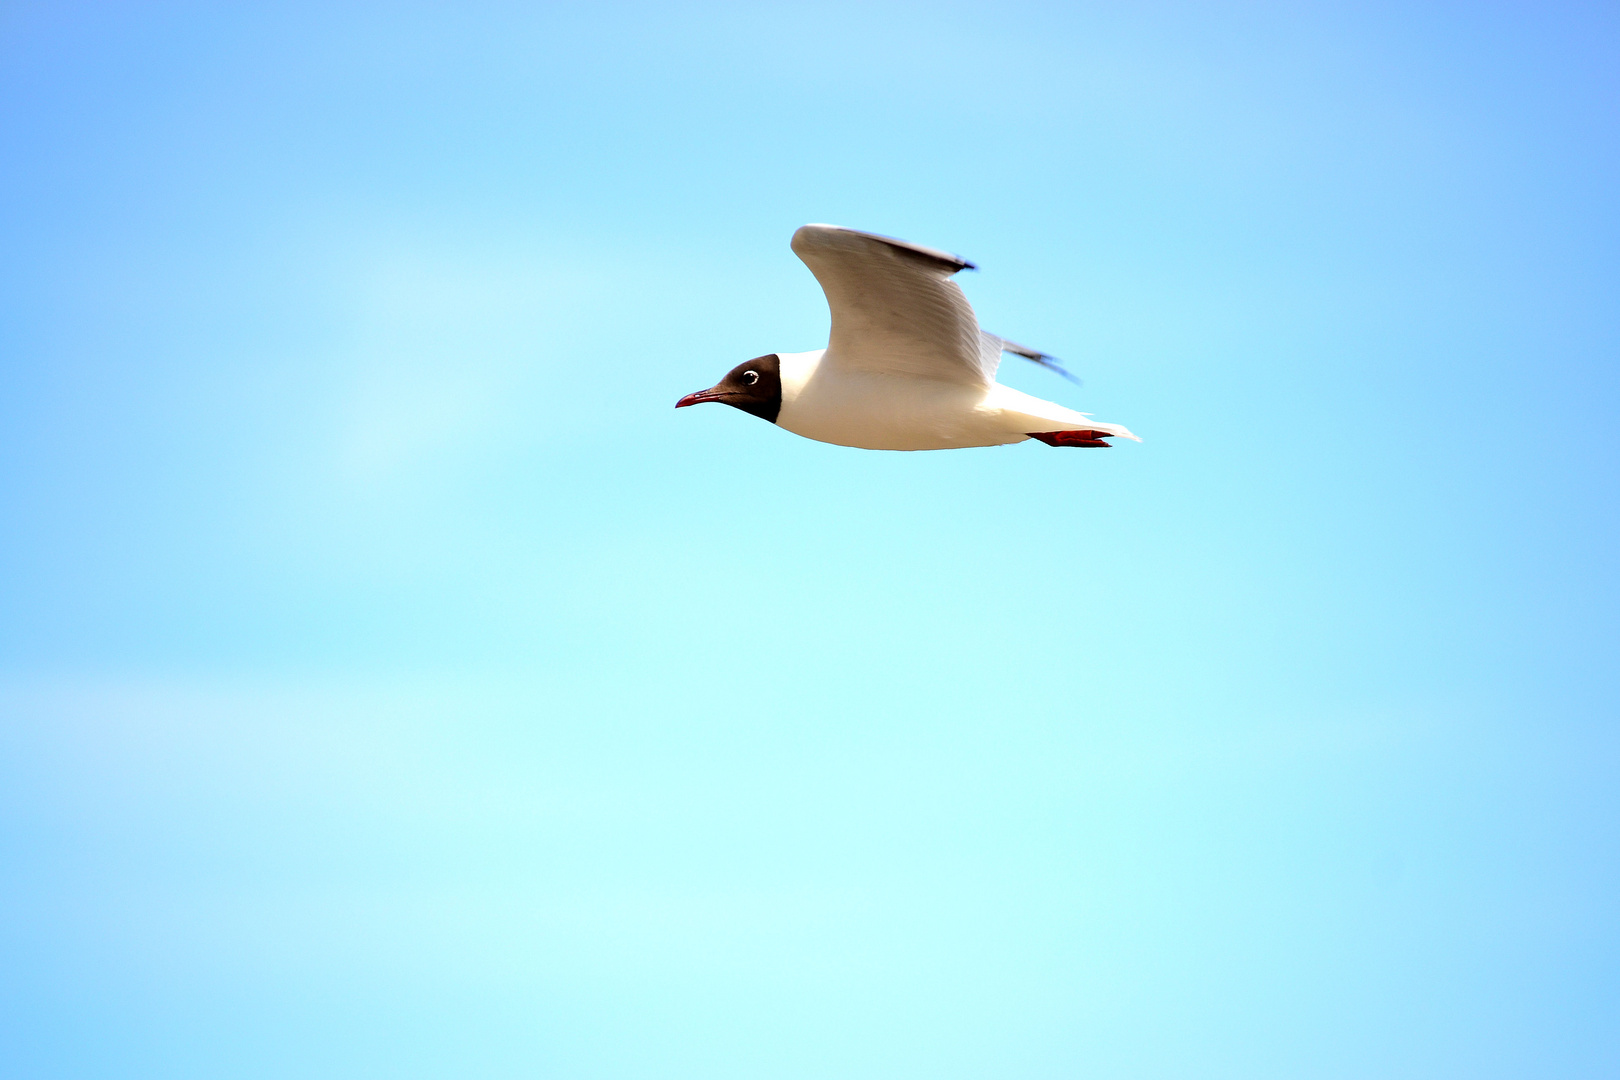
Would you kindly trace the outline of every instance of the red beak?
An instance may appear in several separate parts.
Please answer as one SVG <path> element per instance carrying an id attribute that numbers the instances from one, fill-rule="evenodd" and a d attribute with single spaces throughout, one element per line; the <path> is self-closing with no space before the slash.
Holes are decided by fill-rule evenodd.
<path id="1" fill-rule="evenodd" d="M 706 402 L 722 400 L 725 394 L 716 388 L 711 388 L 706 390 L 695 392 L 682 397 L 676 404 L 676 408 L 684 407 Z"/>

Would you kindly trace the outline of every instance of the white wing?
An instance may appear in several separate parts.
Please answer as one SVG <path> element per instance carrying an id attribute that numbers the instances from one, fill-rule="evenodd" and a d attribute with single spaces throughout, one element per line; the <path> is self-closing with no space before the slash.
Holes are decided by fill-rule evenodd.
<path id="1" fill-rule="evenodd" d="M 980 333 L 973 309 L 951 275 L 974 264 L 947 253 L 886 237 L 830 225 L 814 224 L 801 227 L 792 237 L 792 248 L 822 285 L 831 313 L 831 335 L 824 362 L 840 367 L 984 386 L 993 384 L 1001 345 L 991 346 Z"/>

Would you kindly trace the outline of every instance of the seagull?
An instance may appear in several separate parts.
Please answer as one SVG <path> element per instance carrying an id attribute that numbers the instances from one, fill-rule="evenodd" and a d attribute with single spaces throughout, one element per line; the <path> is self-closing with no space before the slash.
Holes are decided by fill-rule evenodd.
<path id="1" fill-rule="evenodd" d="M 949 253 L 881 235 L 825 224 L 808 224 L 795 231 L 790 246 L 820 282 L 832 314 L 828 347 L 804 353 L 770 353 L 736 366 L 716 386 L 681 397 L 676 408 L 717 401 L 759 417 L 806 438 L 839 445 L 880 450 L 927 450 L 1010 444 L 1034 439 L 1055 447 L 1107 447 L 1109 436 L 1141 440 L 1122 425 L 1095 422 L 1086 415 L 997 383 L 995 377 L 1003 352 L 1013 353 L 1069 377 L 1053 357 L 980 330 L 974 311 L 952 275 L 976 265 Z"/>

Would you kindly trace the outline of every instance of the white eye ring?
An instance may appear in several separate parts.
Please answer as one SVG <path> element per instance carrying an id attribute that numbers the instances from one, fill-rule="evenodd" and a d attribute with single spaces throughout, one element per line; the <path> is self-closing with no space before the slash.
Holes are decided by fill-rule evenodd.
<path id="1" fill-rule="evenodd" d="M 755 371 L 749 370 L 744 372 L 742 378 L 749 385 L 753 385 L 757 383 L 759 379 L 759 374 Z"/>

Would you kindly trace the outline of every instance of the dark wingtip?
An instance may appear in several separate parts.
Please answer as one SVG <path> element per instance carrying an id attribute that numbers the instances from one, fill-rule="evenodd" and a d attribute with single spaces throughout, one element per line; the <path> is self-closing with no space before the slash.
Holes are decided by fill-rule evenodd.
<path id="1" fill-rule="evenodd" d="M 1057 374 L 1078 386 L 1083 386 L 1083 381 L 1070 373 L 1056 357 L 1038 350 L 1021 345 L 996 335 L 988 335 L 998 341 L 1002 350 L 1024 358 Z"/>
<path id="2" fill-rule="evenodd" d="M 1083 380 L 1073 374 L 1059 364 L 1054 363 L 1049 365 L 1043 365 L 1048 367 L 1062 377 L 1079 387 L 1084 385 Z"/>
<path id="3" fill-rule="evenodd" d="M 1057 374 L 1077 386 L 1084 386 L 1083 381 L 1067 370 L 1057 358 L 1044 353 L 1037 356 L 1031 356 L 1020 353 L 1028 359 L 1040 366 Z"/>

